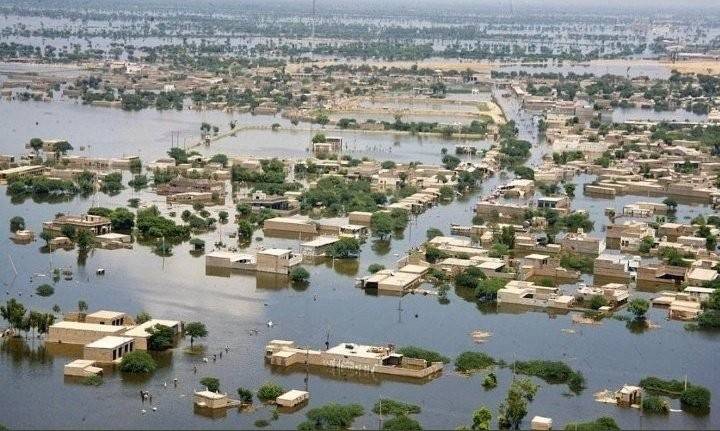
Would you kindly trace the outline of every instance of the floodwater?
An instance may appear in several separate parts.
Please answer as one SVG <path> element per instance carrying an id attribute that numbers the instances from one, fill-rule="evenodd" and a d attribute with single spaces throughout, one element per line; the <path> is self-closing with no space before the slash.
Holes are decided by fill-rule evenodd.
<path id="1" fill-rule="evenodd" d="M 215 418 L 194 413 L 191 398 L 202 376 L 218 376 L 222 389 L 232 396 L 238 386 L 254 388 L 271 379 L 288 388 L 305 389 L 304 369 L 276 372 L 263 362 L 264 345 L 271 339 L 285 339 L 320 348 L 328 336 L 331 344 L 349 342 L 424 346 L 452 357 L 465 350 L 480 350 L 507 361 L 541 358 L 564 361 L 585 375 L 588 387 L 579 395 L 569 395 L 566 386 L 542 383 L 522 427 L 535 415 L 552 417 L 558 429 L 571 420 L 584 420 L 606 415 L 615 417 L 622 428 L 677 429 L 707 429 L 720 427 L 720 407 L 717 401 L 720 376 L 715 370 L 717 334 L 686 331 L 681 323 L 664 320 L 664 310 L 652 309 L 648 317 L 661 327 L 641 333 L 631 332 L 622 321 L 607 319 L 597 326 L 574 325 L 570 316 L 475 305 L 464 291 L 449 292 L 450 304 L 440 304 L 434 296 L 408 295 L 401 297 L 369 295 L 354 286 L 356 278 L 366 274 L 367 265 L 376 262 L 390 266 L 412 247 L 423 243 L 427 228 L 438 227 L 448 233 L 450 223 L 469 224 L 476 195 L 431 209 L 413 220 L 403 236 L 384 242 L 368 239 L 358 261 L 338 261 L 306 266 L 312 278 L 307 289 L 292 288 L 281 277 L 256 277 L 252 274 L 206 275 L 204 258 L 191 256 L 189 244 L 176 245 L 170 258 L 157 257 L 148 246 L 136 244 L 133 250 L 95 250 L 78 262 L 78 251 L 57 251 L 52 254 L 52 265 L 73 268 L 74 280 L 57 282 L 53 297 L 30 296 L 38 285 L 47 282 L 51 256 L 41 251 L 41 241 L 21 246 L 0 235 L 0 279 L 6 298 L 16 297 L 30 308 L 47 311 L 56 303 L 65 311 L 74 310 L 80 298 L 92 309 L 120 310 L 135 314 L 144 309 L 155 317 L 206 322 L 210 336 L 198 342 L 210 356 L 228 346 L 231 350 L 220 359 L 204 364 L 199 356 L 186 353 L 187 339 L 175 350 L 158 355 L 159 369 L 149 378 L 133 378 L 109 369 L 101 387 L 87 387 L 62 378 L 63 365 L 77 356 L 77 350 L 47 346 L 38 340 L 9 340 L 0 348 L 1 423 L 10 428 L 241 428 L 251 428 L 257 419 L 271 419 L 271 409 L 260 405 L 249 413 L 232 409 Z M 16 152 L 32 136 L 65 137 L 75 145 L 89 145 L 94 156 L 143 151 L 143 157 L 160 157 L 169 145 L 170 130 L 181 129 L 191 136 L 202 121 L 227 124 L 229 114 L 206 112 L 127 113 L 69 104 L 0 103 L 0 113 L 10 126 L 0 141 L 0 152 Z M 376 428 L 379 418 L 369 412 L 376 400 L 383 396 L 421 405 L 423 411 L 416 417 L 426 429 L 451 428 L 471 423 L 472 411 L 483 404 L 495 412 L 512 378 L 510 369 L 497 370 L 499 386 L 490 392 L 482 389 L 483 373 L 468 378 L 454 373 L 451 364 L 438 378 L 423 384 L 346 371 L 309 372 L 308 388 L 312 396 L 308 408 L 292 414 L 280 414 L 272 429 L 291 429 L 304 419 L 304 411 L 331 401 L 363 404 L 367 413 L 353 424 L 353 428 Z M 592 393 L 636 382 L 648 374 L 703 383 L 715 393 L 711 414 L 699 417 L 673 412 L 667 417 L 641 416 L 638 411 L 594 402 Z M 57 212 L 79 213 L 94 205 L 113 207 L 125 204 L 131 196 L 146 201 L 161 201 L 156 195 L 127 189 L 113 198 L 103 194 L 54 204 L 26 202 L 13 204 L 0 185 L 0 221 L 19 214 L 35 232 Z M 397 148 L 389 135 L 363 136 L 363 142 L 376 142 L 393 147 L 392 157 L 440 162 L 440 146 L 451 146 L 453 141 L 404 137 Z M 266 151 L 297 151 L 289 148 L 294 134 L 252 131 L 212 145 L 210 149 Z M 614 202 L 583 197 L 581 183 L 592 179 L 580 175 L 573 207 L 589 209 L 599 232 L 602 228 L 603 208 L 648 198 L 621 198 Z M 527 130 L 533 122 L 529 116 L 515 117 L 516 103 L 504 100 L 505 107 L 521 124 L 521 137 L 534 140 L 532 160 L 537 161 L 546 149 Z M 210 250 L 234 228 L 232 224 L 202 236 Z M 267 237 L 250 245 L 298 247 L 300 241 Z M 478 329 L 493 333 L 485 344 L 475 344 L 469 334 Z M 157 412 L 139 402 L 139 390 L 150 390 Z M 681 215 L 710 211 L 705 207 L 680 205 Z M 495 177 L 485 182 L 480 193 L 489 193 L 499 181 Z M 107 269 L 104 276 L 94 275 L 99 267 Z M 239 123 L 263 118 L 249 116 Z M 11 260 L 19 275 L 14 278 Z"/>

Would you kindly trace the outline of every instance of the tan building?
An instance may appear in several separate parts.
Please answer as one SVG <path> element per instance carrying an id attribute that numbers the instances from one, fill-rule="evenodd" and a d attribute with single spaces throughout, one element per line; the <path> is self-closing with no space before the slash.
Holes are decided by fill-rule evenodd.
<path id="1" fill-rule="evenodd" d="M 202 391 L 194 392 L 193 397 L 193 402 L 195 406 L 202 408 L 215 409 L 236 407 L 241 404 L 239 401 L 228 398 L 227 394 L 222 394 L 206 390 Z"/>
<path id="2" fill-rule="evenodd" d="M 127 328 L 123 326 L 115 326 L 107 324 L 77 322 L 67 321 L 61 321 L 50 326 L 48 331 L 47 342 L 83 345 L 91 343 L 104 337 L 113 335 L 118 336 L 122 335 Z"/>
<path id="3" fill-rule="evenodd" d="M 103 370 L 96 366 L 96 361 L 92 360 L 81 359 L 77 359 L 69 363 L 64 366 L 64 376 L 81 377 L 85 377 L 96 376 L 102 374 Z"/>
<path id="4" fill-rule="evenodd" d="M 563 295 L 558 287 L 552 287 L 538 286 L 531 282 L 516 280 L 512 280 L 505 285 L 507 286 L 497 291 L 497 304 L 509 304 L 522 305 L 534 307 L 569 309 L 573 307 L 575 302 L 574 297 L 567 295 Z"/>
<path id="5" fill-rule="evenodd" d="M 94 215 L 89 215 L 85 214 L 80 216 L 62 215 L 49 222 L 43 222 L 43 230 L 53 235 L 61 234 L 63 227 L 69 226 L 75 228 L 89 231 L 94 235 L 105 234 L 111 232 L 111 220 L 105 217 Z"/>
<path id="6" fill-rule="evenodd" d="M 409 358 L 394 351 L 394 346 L 377 346 L 361 345 L 353 343 L 342 343 L 325 351 L 298 348 L 293 341 L 273 340 L 266 347 L 265 358 L 272 366 L 289 367 L 295 364 L 307 364 L 336 369 L 345 369 L 413 378 L 426 379 L 439 373 L 443 368 L 443 362 L 428 363 L 426 360 Z"/>
<path id="7" fill-rule="evenodd" d="M 297 406 L 308 401 L 310 397 L 309 392 L 305 391 L 297 390 L 293 389 L 277 397 L 275 401 L 278 406 L 289 408 L 292 408 Z"/>
<path id="8" fill-rule="evenodd" d="M 256 259 L 256 270 L 259 272 L 268 272 L 282 274 L 288 274 L 291 268 L 302 263 L 302 256 L 297 256 L 289 249 L 281 249 L 273 248 L 260 251 L 257 252 Z"/>
<path id="9" fill-rule="evenodd" d="M 587 234 L 582 229 L 578 229 L 578 233 L 569 233 L 564 236 L 561 241 L 562 250 L 570 251 L 576 253 L 590 255 L 600 255 L 605 249 L 605 241 L 599 238 Z"/>
<path id="10" fill-rule="evenodd" d="M 115 326 L 130 326 L 135 324 L 134 319 L 126 313 L 113 311 L 101 310 L 85 315 L 84 323 L 90 323 Z"/>
<path id="11" fill-rule="evenodd" d="M 101 363 L 112 363 L 119 362 L 124 355 L 134 350 L 134 342 L 133 338 L 124 336 L 107 336 L 85 345 L 83 349 L 83 355 L 84 359 L 91 360 Z"/>

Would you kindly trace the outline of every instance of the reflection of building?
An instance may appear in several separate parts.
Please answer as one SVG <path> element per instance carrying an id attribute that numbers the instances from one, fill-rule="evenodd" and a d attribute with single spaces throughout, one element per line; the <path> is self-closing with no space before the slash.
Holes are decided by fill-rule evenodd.
<path id="1" fill-rule="evenodd" d="M 256 270 L 260 272 L 269 272 L 283 274 L 288 274 L 291 268 L 302 263 L 302 256 L 297 256 L 289 249 L 281 249 L 273 248 L 260 251 L 258 251 L 256 258 Z"/>
<path id="2" fill-rule="evenodd" d="M 273 365 L 283 367 L 289 367 L 295 364 L 306 364 L 333 368 L 346 369 L 414 378 L 427 378 L 443 370 L 443 362 L 438 362 L 429 363 L 423 359 L 408 358 L 394 351 L 394 346 L 377 346 L 361 345 L 353 343 L 343 343 L 324 351 L 298 348 L 293 341 L 277 340 L 272 340 L 266 347 L 265 359 Z"/>

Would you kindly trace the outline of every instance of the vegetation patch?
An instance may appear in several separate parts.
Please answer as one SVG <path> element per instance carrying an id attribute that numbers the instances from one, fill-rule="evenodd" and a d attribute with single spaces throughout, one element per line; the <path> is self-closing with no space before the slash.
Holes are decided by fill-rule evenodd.
<path id="1" fill-rule="evenodd" d="M 495 359 L 482 352 L 467 351 L 460 354 L 455 360 L 455 370 L 465 373 L 470 373 L 488 368 L 496 364 Z"/>
<path id="2" fill-rule="evenodd" d="M 363 415 L 364 411 L 363 407 L 358 404 L 349 404 L 345 405 L 341 404 L 331 403 L 320 407 L 312 409 L 306 413 L 307 420 L 298 425 L 298 430 L 304 431 L 317 430 L 337 430 L 350 428 L 355 419 Z"/>
<path id="3" fill-rule="evenodd" d="M 420 406 L 414 405 L 390 399 L 380 399 L 375 404 L 372 410 L 373 413 L 383 415 L 399 415 L 416 414 L 421 412 Z"/>
<path id="4" fill-rule="evenodd" d="M 571 391 L 575 393 L 581 392 L 584 388 L 585 379 L 583 375 L 562 362 L 558 361 L 534 360 L 529 361 L 517 361 L 512 365 L 516 373 L 534 376 L 540 378 L 550 384 L 567 384 Z"/>

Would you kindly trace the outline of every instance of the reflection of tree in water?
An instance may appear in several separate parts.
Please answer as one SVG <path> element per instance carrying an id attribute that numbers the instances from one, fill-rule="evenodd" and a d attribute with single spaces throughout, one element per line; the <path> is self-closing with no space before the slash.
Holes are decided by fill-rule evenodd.
<path id="1" fill-rule="evenodd" d="M 7 357 L 14 366 L 19 366 L 26 362 L 32 365 L 43 364 L 41 365 L 52 364 L 53 360 L 53 356 L 46 349 L 43 342 L 34 340 L 28 344 L 27 340 L 21 337 L 9 337 L 3 339 L 0 345 L 0 352 L 3 357 Z"/>
<path id="2" fill-rule="evenodd" d="M 336 273 L 343 275 L 354 276 L 359 272 L 359 259 L 353 259 L 335 259 L 334 264 L 331 261 L 325 264 L 334 268 Z"/>
<path id="3" fill-rule="evenodd" d="M 498 314 L 497 303 L 493 301 L 479 301 L 475 295 L 475 290 L 471 288 L 455 286 L 454 290 L 456 295 L 460 298 L 468 302 L 476 303 L 477 309 L 483 314 Z"/>
<path id="4" fill-rule="evenodd" d="M 389 253 L 391 249 L 391 244 L 390 240 L 381 240 L 379 239 L 372 242 L 371 250 L 379 256 L 383 256 Z"/>

